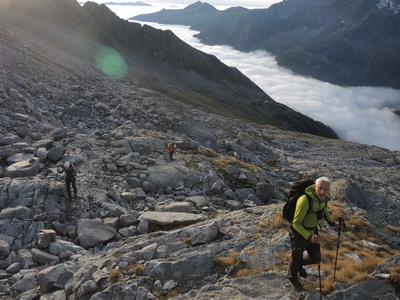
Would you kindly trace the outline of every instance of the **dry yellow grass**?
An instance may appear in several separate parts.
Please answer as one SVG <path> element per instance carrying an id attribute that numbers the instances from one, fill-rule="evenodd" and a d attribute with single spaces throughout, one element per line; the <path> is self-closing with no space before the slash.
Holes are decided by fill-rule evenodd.
<path id="1" fill-rule="evenodd" d="M 342 233 L 339 245 L 339 250 L 337 247 L 337 235 L 334 234 L 320 233 L 321 241 L 321 270 L 325 272 L 327 276 L 323 281 L 323 293 L 327 294 L 333 291 L 333 285 L 334 281 L 333 277 L 335 265 L 336 251 L 338 250 L 336 272 L 336 279 L 342 282 L 351 283 L 357 283 L 369 278 L 376 267 L 389 257 L 400 252 L 385 246 L 383 241 L 381 241 L 372 226 L 360 217 L 350 217 L 346 223 L 353 227 L 353 229 Z M 361 242 L 363 239 L 383 245 L 380 251 L 373 248 L 366 248 Z M 362 261 L 357 263 L 353 258 L 345 256 L 346 252 L 358 255 Z M 310 283 L 310 289 L 317 288 L 318 283 Z M 357 235 L 356 228 L 363 228 L 360 234 Z M 349 238 L 352 240 L 344 240 Z"/>
<path id="2" fill-rule="evenodd" d="M 328 206 L 330 213 L 333 218 L 339 218 L 339 217 L 344 219 L 345 218 L 344 211 L 344 204 L 340 202 L 336 201 L 330 201 L 328 204 Z"/>
<path id="3" fill-rule="evenodd" d="M 240 242 L 248 239 L 248 237 L 244 236 L 240 236 L 242 237 L 237 237 L 239 238 L 235 239 L 235 241 Z"/>
<path id="4" fill-rule="evenodd" d="M 262 228 L 264 229 L 269 228 L 270 224 L 270 221 L 266 220 L 262 220 L 258 225 L 258 227 Z"/>
<path id="5" fill-rule="evenodd" d="M 253 234 L 249 234 L 249 238 L 258 239 L 262 238 L 261 237 L 261 234 L 255 233 L 251 233 Z"/>
<path id="6" fill-rule="evenodd" d="M 160 135 L 157 131 L 153 130 L 143 129 L 139 129 L 138 132 L 138 136 L 142 137 L 146 137 L 148 136 L 153 137 L 158 139 L 162 137 Z"/>
<path id="7" fill-rule="evenodd" d="M 139 276 L 143 274 L 144 268 L 141 264 L 137 264 L 133 265 L 129 265 L 126 267 L 126 271 L 130 271 L 131 270 L 133 274 L 135 274 Z"/>
<path id="8" fill-rule="evenodd" d="M 200 156 L 196 155 L 185 155 L 184 160 L 185 158 L 185 163 L 188 168 L 194 170 L 200 170 L 199 166 L 203 161 Z"/>
<path id="9" fill-rule="evenodd" d="M 160 300 L 165 300 L 170 299 L 179 295 L 180 294 L 179 292 L 175 290 L 168 292 L 168 293 L 157 290 L 152 292 L 153 296 Z"/>
<path id="10" fill-rule="evenodd" d="M 245 268 L 245 264 L 239 260 L 239 253 L 237 252 L 231 252 L 225 257 L 221 257 L 214 259 L 214 261 L 218 267 L 222 269 L 226 269 L 227 267 L 234 266 L 236 271 L 234 272 L 233 277 L 242 277 L 255 275 L 260 273 L 264 271 L 260 268 L 252 269 Z M 254 254 L 257 252 L 254 250 L 248 250 L 250 251 L 246 251 L 243 253 L 250 254 Z"/>
<path id="11" fill-rule="evenodd" d="M 338 250 L 336 273 L 336 279 L 342 282 L 351 283 L 358 283 L 370 277 L 375 268 L 387 258 L 400 252 L 389 247 L 384 242 L 379 236 L 372 225 L 360 216 L 344 216 L 344 204 L 335 201 L 329 202 L 329 208 L 334 218 L 341 217 L 345 219 L 347 229 L 341 233 L 339 248 L 337 247 L 338 237 L 337 233 L 320 232 L 321 244 L 321 270 L 327 275 L 322 282 L 323 293 L 327 294 L 333 291 L 334 275 L 336 252 Z M 257 225 L 260 229 L 266 226 L 272 231 L 283 231 L 285 227 L 289 229 L 289 224 L 282 219 L 281 212 L 277 212 L 267 224 L 262 223 Z M 286 269 L 291 256 L 291 251 L 276 256 L 276 267 L 282 269 Z M 400 284 L 400 268 L 392 268 L 390 271 L 392 281 Z M 305 289 L 312 290 L 319 288 L 319 282 L 304 282 Z M 381 249 L 368 248 L 360 241 L 365 240 L 381 245 Z M 399 233 L 400 229 L 396 227 L 388 226 L 384 229 L 393 234 Z M 357 254 L 363 262 L 357 262 L 352 258 L 344 255 L 348 253 Z M 311 267 L 318 269 L 317 265 Z"/>
<path id="12" fill-rule="evenodd" d="M 242 220 L 234 219 L 236 220 L 232 220 L 231 223 L 234 224 L 241 224 L 242 222 Z"/>
<path id="13" fill-rule="evenodd" d="M 216 168 L 224 172 L 228 166 L 239 166 L 239 167 L 251 170 L 254 168 L 259 168 L 251 164 L 243 162 L 233 157 L 222 157 L 220 158 L 209 158 L 209 160 L 213 165 Z"/>
<path id="14" fill-rule="evenodd" d="M 282 229 L 288 230 L 290 226 L 289 222 L 286 221 L 282 216 L 282 212 L 277 212 L 276 214 L 272 215 L 272 220 L 267 220 L 261 225 L 260 226 L 267 228 L 272 231 Z"/>
<path id="15" fill-rule="evenodd" d="M 396 227 L 392 226 L 388 225 L 390 226 L 387 226 L 381 230 L 389 234 L 396 234 L 400 233 L 400 227 Z"/>
<path id="16" fill-rule="evenodd" d="M 245 268 L 238 270 L 235 276 L 236 277 L 240 277 L 253 276 L 259 274 L 263 272 L 263 270 L 259 268 L 254 269 L 250 269 Z"/>
<path id="17" fill-rule="evenodd" d="M 135 274 L 139 276 L 142 275 L 144 271 L 144 267 L 140 264 L 136 264 L 133 268 L 134 275 Z"/>
<path id="18" fill-rule="evenodd" d="M 380 243 L 381 241 L 378 237 L 378 235 L 372 225 L 366 221 L 360 216 L 350 216 L 346 218 L 346 224 L 347 228 L 345 232 L 345 235 L 351 239 L 355 241 L 358 240 L 368 240 L 368 241 L 376 243 Z"/>
<path id="19" fill-rule="evenodd" d="M 218 155 L 218 154 L 215 150 L 208 148 L 201 148 L 200 147 L 199 152 L 202 154 L 208 157 L 217 157 Z"/>
<path id="20" fill-rule="evenodd" d="M 168 292 L 167 297 L 167 299 L 171 299 L 172 298 L 180 295 L 181 294 L 177 291 L 175 290 Z"/>
<path id="21" fill-rule="evenodd" d="M 118 269 L 112 269 L 109 274 L 109 279 L 111 284 L 113 284 L 117 282 L 118 281 L 121 274 L 121 271 Z"/>
<path id="22" fill-rule="evenodd" d="M 259 226 L 257 226 L 256 228 L 255 226 L 255 231 L 259 232 L 260 233 L 265 231 L 265 228 L 263 228 Z"/>
<path id="23" fill-rule="evenodd" d="M 238 264 L 239 262 L 238 258 L 239 254 L 238 252 L 230 252 L 227 257 L 219 257 L 214 259 L 215 264 L 219 267 L 224 269 L 228 267 L 228 266 L 232 266 Z"/>

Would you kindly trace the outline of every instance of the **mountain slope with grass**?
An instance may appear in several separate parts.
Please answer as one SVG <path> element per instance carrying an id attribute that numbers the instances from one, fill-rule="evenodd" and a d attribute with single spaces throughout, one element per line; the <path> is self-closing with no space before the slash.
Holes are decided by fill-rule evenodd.
<path id="1" fill-rule="evenodd" d="M 321 270 L 322 290 L 325 299 L 343 299 L 360 295 L 361 299 L 399 298 L 400 251 L 399 206 L 400 152 L 299 132 L 227 117 L 183 101 L 154 87 L 146 76 L 152 64 L 137 64 L 135 71 L 123 77 L 116 76 L 124 68 L 119 59 L 111 60 L 120 67 L 108 72 L 110 65 L 96 64 L 92 51 L 100 40 L 107 41 L 108 34 L 100 31 L 90 45 L 77 34 L 75 44 L 67 43 L 70 31 L 53 37 L 50 30 L 36 32 L 35 20 L 22 20 L 11 14 L 0 17 L 0 298 L 5 300 L 26 299 L 212 299 L 279 299 L 318 298 L 318 273 L 315 266 L 307 268 L 306 291 L 298 294 L 286 279 L 286 268 L 291 248 L 287 224 L 282 221 L 281 211 L 292 182 L 300 178 L 328 176 L 333 182 L 329 207 L 334 217 L 344 217 L 348 229 L 341 234 L 335 281 L 333 275 L 338 233 L 325 226 L 321 232 L 323 246 Z M 68 199 L 64 174 L 58 172 L 65 162 L 73 163 L 77 171 L 77 197 Z M 172 141 L 178 146 L 172 162 L 165 146 Z M 98 60 L 110 53 L 115 56 L 108 43 Z M 78 16 L 64 14 L 75 21 L 73 26 L 82 26 Z M 72 1 L 66 1 L 64 9 L 75 6 Z M 28 30 L 19 22 L 26 22 L 33 26 Z M 160 83 L 169 78 L 157 74 Z M 84 32 L 93 32 L 91 26 L 85 27 Z M 52 1 L 57 8 L 62 2 Z M 183 88 L 175 82 L 174 88 Z"/>

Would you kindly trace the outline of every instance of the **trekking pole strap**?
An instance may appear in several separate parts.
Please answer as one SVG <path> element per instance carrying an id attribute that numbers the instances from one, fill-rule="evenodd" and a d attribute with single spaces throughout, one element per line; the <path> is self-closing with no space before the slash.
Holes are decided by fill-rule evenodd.
<path id="1" fill-rule="evenodd" d="M 342 228 L 345 229 L 346 227 L 346 225 L 343 218 L 339 217 L 338 219 L 339 225 L 342 225 Z"/>

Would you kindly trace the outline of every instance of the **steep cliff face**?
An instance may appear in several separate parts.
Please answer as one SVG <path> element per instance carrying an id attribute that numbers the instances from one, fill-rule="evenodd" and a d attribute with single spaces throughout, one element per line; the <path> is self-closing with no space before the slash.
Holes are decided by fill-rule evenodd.
<path id="1" fill-rule="evenodd" d="M 228 67 L 213 56 L 206 54 L 195 49 L 182 41 L 170 31 L 163 31 L 147 26 L 142 26 L 137 23 L 132 23 L 117 17 L 104 5 L 99 5 L 92 2 L 88 2 L 82 7 L 92 18 L 100 30 L 104 31 L 115 40 L 117 44 L 134 53 L 139 53 L 147 55 L 151 57 L 160 63 L 167 63 L 176 68 L 188 71 L 193 71 L 212 81 L 226 82 L 247 87 L 255 91 L 258 89 L 261 96 L 261 90 L 254 85 L 249 79 L 235 69 Z"/>
<path id="2" fill-rule="evenodd" d="M 163 11 L 152 15 L 135 16 L 137 20 L 191 25 L 193 29 L 201 31 L 197 36 L 206 44 L 227 44 L 243 51 L 262 49 L 275 54 L 280 65 L 287 67 L 300 74 L 341 85 L 363 85 L 400 87 L 400 76 L 398 71 L 400 64 L 400 3 L 396 1 L 363 0 L 349 1 L 336 0 L 318 1 L 289 0 L 275 4 L 264 10 L 229 9 L 225 11 L 217 12 L 212 11 L 206 16 L 197 14 L 200 4 L 196 2 L 196 9 L 189 7 L 179 12 Z"/>

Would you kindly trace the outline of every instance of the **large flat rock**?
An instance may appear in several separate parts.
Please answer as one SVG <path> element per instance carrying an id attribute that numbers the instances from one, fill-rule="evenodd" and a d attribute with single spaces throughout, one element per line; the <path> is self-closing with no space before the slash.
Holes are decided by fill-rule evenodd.
<path id="1" fill-rule="evenodd" d="M 145 212 L 139 217 L 140 221 L 142 218 L 151 224 L 155 224 L 163 226 L 176 225 L 183 225 L 195 223 L 206 220 L 206 216 L 202 215 L 188 213 L 168 212 Z"/>

